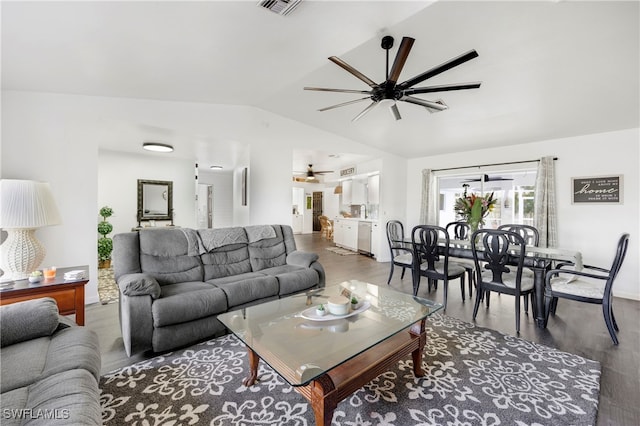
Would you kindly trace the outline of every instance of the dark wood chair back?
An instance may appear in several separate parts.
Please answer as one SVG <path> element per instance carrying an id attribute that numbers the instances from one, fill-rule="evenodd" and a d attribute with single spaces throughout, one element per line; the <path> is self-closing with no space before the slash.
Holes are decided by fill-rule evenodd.
<path id="1" fill-rule="evenodd" d="M 504 230 L 516 233 L 520 235 L 523 238 L 527 245 L 538 246 L 540 238 L 538 229 L 534 227 L 529 225 L 519 224 L 505 224 L 500 226 L 496 229 L 500 230 Z M 517 242 L 514 240 L 510 241 L 514 244 Z"/>

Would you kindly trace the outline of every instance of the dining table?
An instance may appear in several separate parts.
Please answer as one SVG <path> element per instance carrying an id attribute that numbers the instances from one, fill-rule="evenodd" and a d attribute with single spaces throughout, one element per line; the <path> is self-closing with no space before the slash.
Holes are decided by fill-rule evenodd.
<path id="1" fill-rule="evenodd" d="M 537 307 L 535 314 L 535 319 L 536 323 L 539 328 L 545 328 L 546 326 L 544 309 L 545 279 L 546 272 L 551 269 L 555 262 L 567 262 L 574 265 L 575 270 L 582 270 L 582 255 L 580 251 L 569 249 L 542 247 L 527 245 L 525 251 L 524 266 L 532 270 L 534 275 L 535 294 Z M 449 239 L 449 257 L 468 259 L 473 259 L 472 241 L 468 240 Z M 439 239 L 439 245 L 444 255 L 444 249 L 447 243 L 445 239 Z M 515 265 L 517 264 L 517 256 L 514 249 L 513 258 L 508 263 Z M 412 245 L 413 241 L 409 238 L 404 238 L 403 243 Z M 477 249 L 482 252 L 482 246 L 478 243 Z"/>

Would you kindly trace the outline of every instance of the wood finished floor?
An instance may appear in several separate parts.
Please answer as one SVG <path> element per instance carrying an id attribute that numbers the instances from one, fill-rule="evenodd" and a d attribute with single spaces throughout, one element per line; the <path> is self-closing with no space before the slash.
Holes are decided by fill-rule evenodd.
<path id="1" fill-rule="evenodd" d="M 558 306 L 557 317 L 550 317 L 548 329 L 543 330 L 536 327 L 531 316 L 522 316 L 521 331 L 519 337 L 598 361 L 602 364 L 601 387 L 597 425 L 640 425 L 640 302 L 615 298 L 614 307 L 620 330 L 618 347 L 613 345 L 605 326 L 600 306 L 561 300 Z M 380 285 L 386 285 L 390 263 L 381 263 L 362 255 L 341 256 L 324 249 L 334 244 L 323 239 L 318 234 L 296 235 L 298 249 L 318 253 L 327 275 L 327 285 L 336 284 L 354 278 Z M 86 307 L 86 326 L 96 331 L 99 335 L 102 354 L 102 374 L 153 356 L 152 353 L 139 354 L 129 358 L 125 354 L 118 323 L 118 302 L 105 305 L 93 304 Z M 505 295 L 493 295 L 489 309 L 480 308 L 476 321 L 477 325 L 499 331 L 505 334 L 515 335 L 514 302 L 513 297 Z M 462 302 L 458 280 L 450 283 L 446 314 L 472 323 L 473 302 L 468 299 Z M 400 280 L 400 271 L 397 267 L 390 285 L 394 288 L 407 293 L 411 292 L 411 280 L 409 271 Z M 428 294 L 424 279 L 418 295 L 442 302 L 442 286 Z"/>

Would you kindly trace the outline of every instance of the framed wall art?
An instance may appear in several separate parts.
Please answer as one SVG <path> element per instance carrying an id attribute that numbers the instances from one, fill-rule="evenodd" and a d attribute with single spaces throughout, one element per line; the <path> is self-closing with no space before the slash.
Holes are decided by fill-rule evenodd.
<path id="1" fill-rule="evenodd" d="M 623 204 L 623 175 L 611 175 L 609 176 L 585 177 L 578 177 L 572 178 L 572 204 L 585 203 L 599 204 L 604 203 Z"/>

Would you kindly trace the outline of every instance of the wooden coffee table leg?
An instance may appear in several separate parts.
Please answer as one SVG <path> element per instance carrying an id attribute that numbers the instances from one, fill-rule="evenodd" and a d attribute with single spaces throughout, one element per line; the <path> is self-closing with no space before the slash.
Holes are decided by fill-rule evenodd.
<path id="1" fill-rule="evenodd" d="M 243 384 L 248 387 L 249 387 L 256 383 L 258 376 L 258 366 L 260 359 L 257 353 L 255 353 L 252 349 L 247 346 L 249 367 L 249 376 L 243 380 Z"/>
<path id="2" fill-rule="evenodd" d="M 426 344 L 426 331 L 425 318 L 418 323 L 414 324 L 410 329 L 410 334 L 415 337 L 419 339 L 419 347 L 415 350 L 412 353 L 413 369 L 415 377 L 423 377 L 425 374 L 422 368 L 422 362 L 423 350 Z"/>
<path id="3" fill-rule="evenodd" d="M 335 393 L 335 385 L 329 376 L 325 374 L 316 379 L 310 384 L 311 388 L 310 403 L 315 415 L 316 426 L 330 426 L 332 422 L 333 414 L 339 402 Z"/>

